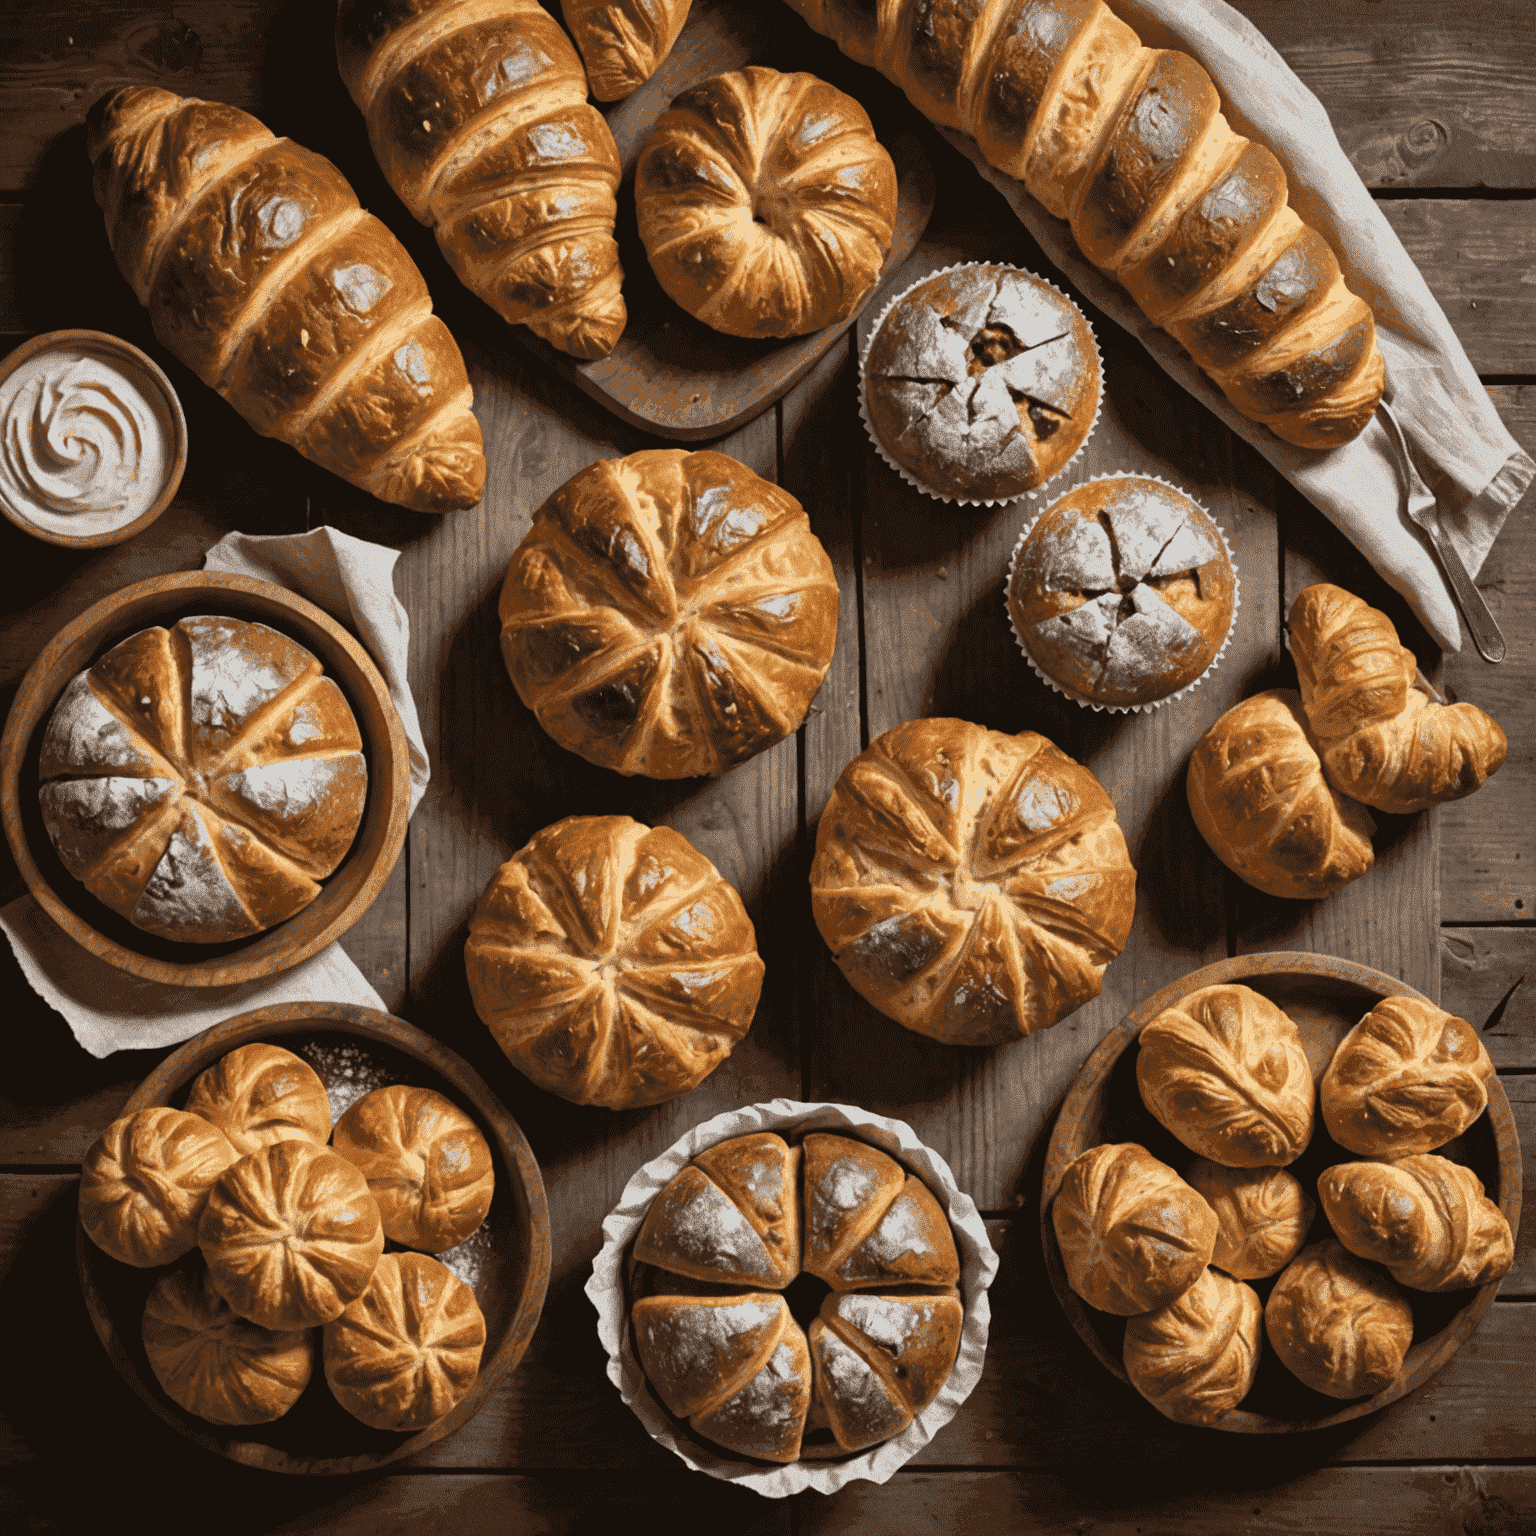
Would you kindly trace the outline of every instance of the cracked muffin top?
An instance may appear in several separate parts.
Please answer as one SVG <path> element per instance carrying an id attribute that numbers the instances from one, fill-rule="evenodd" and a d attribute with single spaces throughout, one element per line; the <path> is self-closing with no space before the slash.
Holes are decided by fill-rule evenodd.
<path id="1" fill-rule="evenodd" d="M 1022 647 L 1041 671 L 1085 702 L 1126 707 L 1158 702 L 1192 684 L 1215 662 L 1230 628 L 1236 604 L 1236 575 L 1220 530 L 1199 506 L 1177 489 L 1153 478 L 1128 475 L 1099 478 L 1072 490 L 1043 513 L 1016 550 L 1008 588 L 1007 610 Z"/>
<path id="2" fill-rule="evenodd" d="M 1014 268 L 989 264 L 971 264 L 936 274 L 898 298 L 883 317 L 866 353 L 863 382 L 866 417 L 872 434 L 888 460 L 935 496 L 966 501 L 1008 500 L 1040 486 L 1062 470 L 1087 439 L 1097 414 L 1101 382 L 1099 358 L 1090 327 L 1076 305 L 1040 278 Z"/>

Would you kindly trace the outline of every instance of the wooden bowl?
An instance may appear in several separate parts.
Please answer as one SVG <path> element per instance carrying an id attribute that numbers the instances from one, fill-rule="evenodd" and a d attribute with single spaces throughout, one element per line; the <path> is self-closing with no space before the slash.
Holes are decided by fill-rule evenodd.
<path id="1" fill-rule="evenodd" d="M 52 919 L 88 952 L 142 979 L 174 985 L 212 988 L 280 974 L 312 956 L 356 923 L 378 895 L 402 851 L 409 812 L 409 745 L 379 670 L 357 640 L 324 610 L 278 586 L 242 575 L 203 571 L 160 576 L 114 593 L 61 629 L 25 674 L 0 737 L 0 815 L 13 856 L 31 893 Z M 310 904 L 282 924 L 238 940 L 211 945 L 182 943 L 143 932 L 105 906 L 63 867 L 44 826 L 37 794 L 39 752 L 48 721 L 68 682 L 121 640 L 147 627 L 211 613 L 258 621 L 283 632 L 312 651 L 348 699 L 361 733 L 370 778 L 363 816 L 349 853 Z"/>
<path id="2" fill-rule="evenodd" d="M 212 1424 L 181 1408 L 159 1387 L 141 1342 L 141 1322 L 147 1295 L 165 1269 L 137 1269 L 107 1256 L 76 1223 L 77 1268 L 86 1308 L 113 1363 L 139 1396 L 163 1419 L 196 1443 L 231 1460 L 279 1472 L 322 1475 L 367 1471 L 412 1455 L 461 1426 L 483 1407 L 524 1354 L 540 1316 L 550 1274 L 550 1222 L 540 1171 L 523 1133 L 484 1082 L 457 1054 L 400 1019 L 372 1009 L 332 1003 L 274 1005 L 232 1018 L 193 1038 L 162 1062 L 127 1101 L 123 1114 L 162 1104 L 183 1108 L 192 1080 L 233 1048 L 258 1041 L 280 1044 L 311 1062 L 331 1093 L 333 1120 L 365 1091 L 397 1081 L 437 1090 L 471 1115 L 491 1146 L 496 1190 L 486 1222 L 460 1247 L 438 1257 L 470 1284 L 485 1316 L 487 1336 L 478 1379 L 453 1411 L 417 1433 L 373 1430 L 348 1414 L 330 1394 L 318 1354 L 311 1382 L 290 1413 L 268 1425 L 227 1427 Z M 202 1264 L 196 1252 L 181 1263 Z"/>
<path id="3" fill-rule="evenodd" d="M 1275 952 L 1238 957 L 1197 970 L 1139 1004 L 1093 1052 L 1065 1098 L 1049 1143 L 1041 1197 L 1042 1242 L 1051 1283 L 1072 1326 L 1104 1367 L 1130 1387 L 1121 1359 L 1125 1319 L 1091 1308 L 1068 1284 L 1051 1217 L 1051 1207 L 1068 1163 L 1085 1151 L 1104 1142 L 1138 1142 L 1181 1174 L 1195 1157 L 1142 1104 L 1135 1073 L 1136 1040 L 1147 1023 L 1197 989 L 1221 983 L 1243 983 L 1271 999 L 1296 1022 L 1315 1082 L 1321 1078 L 1339 1041 L 1380 999 L 1392 996 L 1424 999 L 1421 993 L 1380 971 L 1336 957 L 1299 952 Z M 1492 1304 L 1499 1285 L 1495 1282 L 1473 1289 L 1434 1294 L 1401 1288 L 1414 1313 L 1414 1339 L 1396 1381 L 1376 1395 L 1344 1403 L 1308 1388 L 1286 1370 L 1265 1341 L 1258 1377 L 1242 1408 L 1227 1413 L 1213 1428 L 1242 1433 L 1285 1433 L 1335 1425 L 1376 1411 L 1420 1385 L 1454 1356 Z M 1461 1136 L 1437 1150 L 1439 1155 L 1471 1167 L 1518 1235 L 1521 1200 L 1521 1153 L 1512 1111 L 1496 1076 L 1488 1084 L 1488 1110 Z M 1316 1178 L 1325 1168 L 1356 1158 L 1329 1138 L 1319 1111 L 1310 1145 L 1290 1168 L 1316 1203 Z M 1310 1244 L 1334 1235 L 1320 1206 L 1307 1240 Z M 1266 1300 L 1275 1277 L 1249 1282 Z"/>
<path id="4" fill-rule="evenodd" d="M 142 514 L 124 526 L 92 534 L 68 534 L 41 527 L 0 497 L 0 513 L 30 536 L 57 546 L 82 549 L 120 544 L 148 527 L 169 506 L 179 488 L 187 462 L 188 428 L 179 396 L 163 370 L 142 350 L 109 333 L 86 329 L 66 329 L 35 336 L 0 360 L 0 385 L 19 366 L 40 353 L 56 348 L 83 347 L 116 356 L 139 372 L 162 394 L 172 423 L 172 440 L 168 447 L 168 473 L 159 496 Z"/>

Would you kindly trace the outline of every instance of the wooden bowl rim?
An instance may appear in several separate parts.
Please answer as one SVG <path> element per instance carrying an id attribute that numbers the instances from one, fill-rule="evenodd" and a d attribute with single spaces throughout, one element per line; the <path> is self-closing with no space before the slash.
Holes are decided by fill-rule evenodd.
<path id="1" fill-rule="evenodd" d="M 142 979 L 169 985 L 197 987 L 232 985 L 277 975 L 307 960 L 352 927 L 371 905 L 403 849 L 409 813 L 409 745 L 383 679 L 368 652 L 336 619 L 312 602 L 276 584 L 236 573 L 196 570 L 155 577 L 113 593 L 61 628 L 24 674 L 0 737 L 0 815 L 11 851 L 29 891 L 52 920 L 89 954 Z M 376 751 L 369 757 L 370 795 L 375 781 L 386 829 L 368 875 L 350 899 L 320 929 L 289 947 L 247 959 L 240 951 L 178 961 L 160 959 L 131 948 L 98 931 L 56 895 L 32 854 L 21 810 L 21 769 L 32 737 L 69 680 L 57 676 L 63 656 L 98 627 L 110 637 L 112 616 L 140 600 L 163 597 L 167 608 L 178 607 L 178 597 L 204 592 L 214 595 L 233 592 L 246 599 L 266 603 L 319 629 L 350 660 L 385 726 L 383 762 Z M 249 937 L 254 942 L 286 930 L 304 917 L 305 907 L 284 922 Z M 352 847 L 362 840 L 371 816 L 366 809 Z M 279 615 L 268 615 L 276 627 L 282 627 Z M 297 639 L 308 648 L 311 643 L 306 635 Z M 350 852 L 331 880 L 346 867 Z"/>
<path id="2" fill-rule="evenodd" d="M 56 546 L 79 549 L 99 548 L 121 543 L 143 531 L 169 507 L 179 488 L 187 464 L 189 431 L 179 395 L 163 369 L 141 349 L 112 333 L 82 328 L 70 328 L 38 334 L 17 346 L 0 360 L 0 385 L 17 367 L 42 351 L 69 345 L 88 345 L 122 354 L 135 363 L 160 390 L 170 411 L 174 432 L 174 452 L 161 493 L 139 517 L 121 527 L 89 535 L 62 534 L 37 526 L 0 498 L 0 511 L 9 521 L 33 538 Z"/>
<path id="3" fill-rule="evenodd" d="M 1068 1128 L 1081 1124 L 1089 1098 L 1099 1091 L 1120 1058 L 1150 1021 L 1198 988 L 1274 975 L 1303 975 L 1350 984 L 1383 997 L 1409 997 L 1439 1006 L 1416 989 L 1373 968 L 1340 957 L 1301 951 L 1275 951 L 1235 957 L 1205 966 L 1166 986 L 1135 1006 L 1093 1051 L 1073 1081 L 1053 1124 L 1042 1180 L 1040 1208 L 1042 1246 L 1053 1290 L 1074 1331 L 1102 1365 L 1135 1393 L 1122 1361 L 1108 1353 L 1090 1319 L 1088 1306 L 1068 1284 L 1051 1217 L 1051 1206 L 1071 1157 L 1067 1151 Z M 1388 1387 L 1320 1419 L 1293 1420 L 1236 1409 L 1208 1428 L 1237 1433 L 1302 1433 L 1333 1426 L 1376 1412 L 1415 1389 L 1447 1363 L 1471 1335 L 1496 1298 L 1499 1280 L 1478 1288 L 1475 1296 L 1444 1329 L 1421 1342 L 1434 1345 Z M 1499 1162 L 1499 1205 L 1517 1238 L 1521 1211 L 1521 1149 L 1513 1115 L 1505 1090 L 1496 1074 L 1489 1080 L 1487 1109 Z"/>
<path id="4" fill-rule="evenodd" d="M 122 1341 L 106 1305 L 92 1266 L 105 1257 L 76 1219 L 76 1265 L 82 1295 L 96 1333 L 120 1375 L 160 1418 L 206 1449 L 241 1464 L 298 1475 L 339 1475 L 368 1471 L 411 1456 L 454 1431 L 479 1412 L 524 1355 L 541 1316 L 549 1282 L 551 1246 L 550 1216 L 541 1172 L 523 1131 L 476 1071 L 454 1051 L 403 1020 L 372 1008 L 325 1002 L 270 1005 L 230 1018 L 191 1038 L 158 1065 L 126 1101 L 122 1115 L 166 1103 L 172 1094 L 228 1051 L 253 1042 L 311 1032 L 351 1034 L 383 1044 L 421 1061 L 466 1098 L 528 1203 L 530 1268 L 510 1328 L 495 1352 L 483 1361 L 475 1384 L 452 1411 L 382 1455 L 301 1459 L 263 1442 L 240 1439 L 242 1426 L 218 1427 L 181 1408 L 164 1395 L 157 1382 L 143 1374 Z"/>

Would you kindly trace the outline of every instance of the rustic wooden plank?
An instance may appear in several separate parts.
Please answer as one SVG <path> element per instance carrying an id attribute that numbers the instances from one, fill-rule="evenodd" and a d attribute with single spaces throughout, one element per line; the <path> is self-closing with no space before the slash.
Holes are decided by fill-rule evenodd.
<path id="1" fill-rule="evenodd" d="M 1536 1075 L 1525 1073 L 1504 1073 L 1500 1078 L 1510 1102 L 1521 1145 L 1523 1173 L 1524 1214 L 1517 1238 L 1514 1265 L 1501 1283 L 1500 1299 L 1536 1296 L 1536 1219 L 1532 1219 L 1532 1200 L 1536 1198 Z"/>
<path id="2" fill-rule="evenodd" d="M 1536 1069 L 1536 928 L 1446 928 L 1441 929 L 1442 988 L 1441 1006 L 1474 1024 L 1482 1033 L 1485 1045 L 1497 1068 Z"/>

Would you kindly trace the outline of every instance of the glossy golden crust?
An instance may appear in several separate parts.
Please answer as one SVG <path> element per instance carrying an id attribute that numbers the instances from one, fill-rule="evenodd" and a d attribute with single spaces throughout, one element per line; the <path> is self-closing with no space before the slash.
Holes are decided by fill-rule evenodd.
<path id="1" fill-rule="evenodd" d="M 720 774 L 798 729 L 830 666 L 837 635 L 838 591 L 835 574 L 798 501 L 737 461 L 717 452 L 664 449 L 597 462 L 568 480 L 539 508 L 508 569 L 499 604 L 502 655 L 518 693 L 556 742 L 599 766 L 660 779 Z"/>
<path id="2" fill-rule="evenodd" d="M 895 168 L 859 103 L 813 75 L 753 67 L 705 80 L 680 94 L 658 121 L 636 164 L 635 195 L 640 234 L 659 284 L 683 309 L 717 330 L 745 338 L 803 335 L 849 317 L 875 285 L 891 242 L 897 201 Z"/>
<path id="3" fill-rule="evenodd" d="M 1123 949 L 1133 915 L 1135 876 L 1110 799 L 1093 775 L 1034 732 L 1011 737 L 956 719 L 913 720 L 883 734 L 845 768 L 821 817 L 810 879 L 816 924 L 850 983 L 879 1010 L 909 1028 L 954 1044 L 999 1044 L 1048 1027 L 1100 992 L 1105 966 Z"/>
<path id="4" fill-rule="evenodd" d="M 1218 1217 L 1218 1232 L 1211 1265 L 1238 1279 L 1262 1279 L 1278 1272 L 1295 1257 L 1304 1244 L 1317 1209 L 1299 1181 L 1285 1169 L 1276 1167 L 1232 1168 L 1198 1157 L 1185 1172 L 1186 1181 L 1206 1200 Z"/>
<path id="5" fill-rule="evenodd" d="M 622 1108 L 662 1102 L 692 1088 L 719 1064 L 750 1026 L 765 970 L 756 950 L 754 929 L 737 893 L 681 835 L 667 828 L 649 829 L 627 817 L 571 817 L 540 832 L 494 875 L 472 918 L 465 954 L 471 992 L 477 1011 L 511 1061 L 538 1084 L 575 1102 Z"/>
<path id="6" fill-rule="evenodd" d="M 193 1080 L 188 1096 L 186 1109 L 218 1127 L 241 1157 L 281 1140 L 299 1140 L 323 1147 L 331 1136 L 331 1110 L 324 1083 L 306 1061 L 281 1047 L 260 1041 L 231 1051 Z"/>
<path id="7" fill-rule="evenodd" d="M 273 134 L 243 111 L 149 87 L 126 87 L 92 107 L 87 127 L 95 190 L 120 269 L 149 311 L 160 342 L 225 398 L 260 434 L 277 437 L 323 467 L 381 499 L 430 513 L 474 505 L 482 494 L 486 467 L 465 366 L 451 335 L 433 313 L 425 282 L 398 241 L 381 222 L 361 209 L 349 184 L 325 158 Z"/>
<path id="8" fill-rule="evenodd" d="M 689 14 L 692 0 L 562 0 L 562 15 L 580 50 L 593 96 L 600 101 L 612 101 L 627 96 L 649 79 L 670 51 Z"/>

